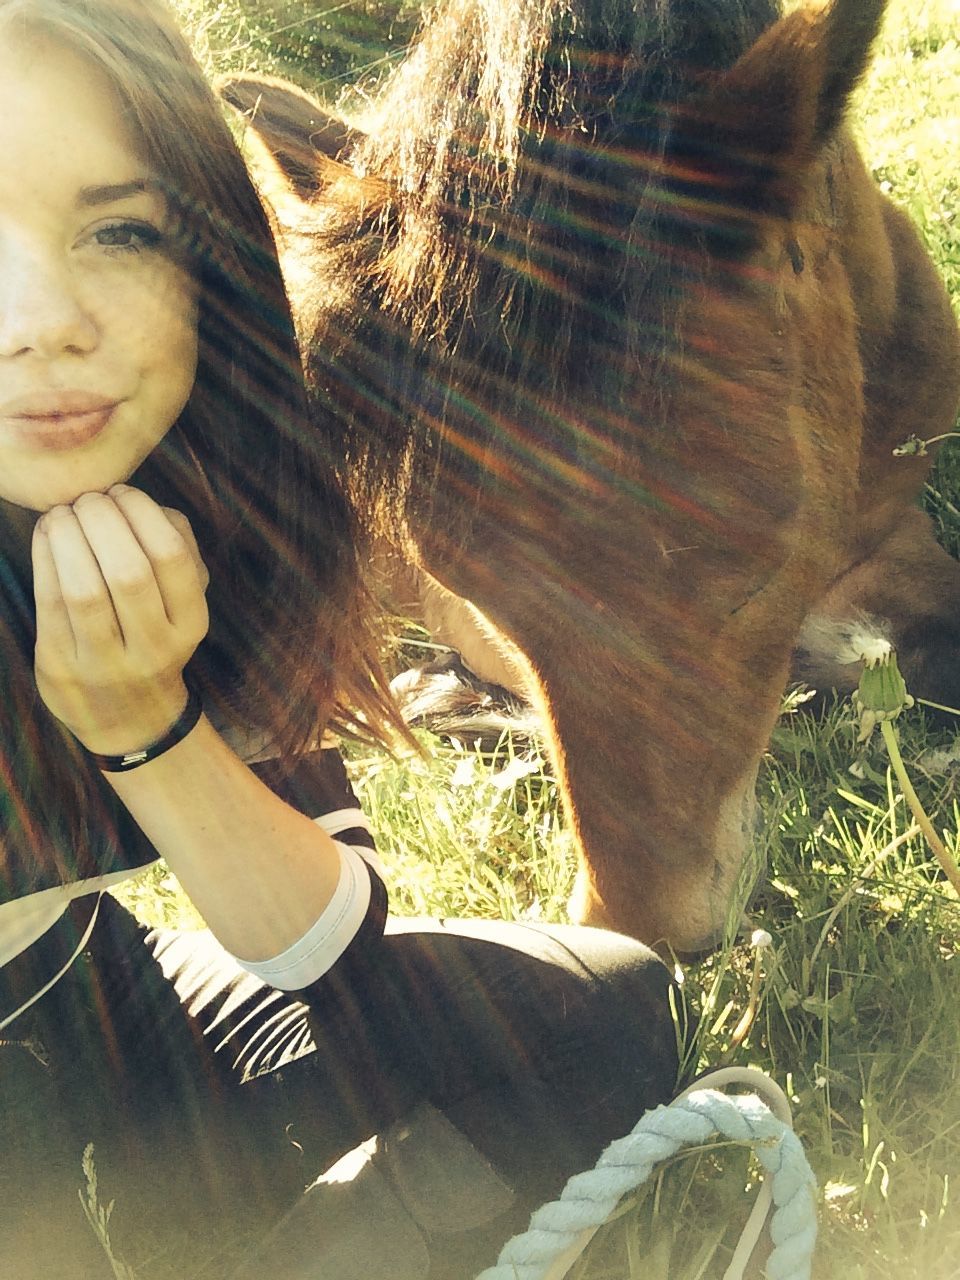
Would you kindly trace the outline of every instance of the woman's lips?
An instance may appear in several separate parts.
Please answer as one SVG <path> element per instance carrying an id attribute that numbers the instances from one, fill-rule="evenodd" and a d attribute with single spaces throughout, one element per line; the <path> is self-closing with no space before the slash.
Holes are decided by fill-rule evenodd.
<path id="1" fill-rule="evenodd" d="M 114 402 L 90 408 L 67 409 L 58 411 L 13 413 L 0 418 L 0 434 L 5 435 L 10 443 L 24 448 L 48 451 L 65 451 L 93 441 L 107 426 L 119 402 Z"/>

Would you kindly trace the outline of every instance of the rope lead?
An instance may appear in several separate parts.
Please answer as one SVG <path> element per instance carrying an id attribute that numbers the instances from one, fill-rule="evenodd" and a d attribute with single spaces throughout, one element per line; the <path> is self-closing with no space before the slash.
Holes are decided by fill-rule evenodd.
<path id="1" fill-rule="evenodd" d="M 792 1130 L 789 1104 L 780 1089 L 766 1075 L 749 1069 L 729 1068 L 704 1076 L 670 1104 L 645 1113 L 630 1134 L 609 1144 L 592 1170 L 570 1177 L 558 1200 L 546 1204 L 532 1215 L 529 1228 L 506 1243 L 495 1265 L 484 1270 L 476 1280 L 562 1280 L 600 1226 L 607 1221 L 623 1197 L 641 1187 L 661 1163 L 687 1146 L 699 1146 L 716 1136 L 751 1146 L 767 1175 L 724 1280 L 740 1280 L 772 1204 L 770 1232 L 774 1247 L 766 1265 L 767 1280 L 810 1280 L 812 1256 L 816 1239 L 816 1183 L 800 1142 Z M 728 1096 L 707 1085 L 747 1084 L 756 1093 Z"/>

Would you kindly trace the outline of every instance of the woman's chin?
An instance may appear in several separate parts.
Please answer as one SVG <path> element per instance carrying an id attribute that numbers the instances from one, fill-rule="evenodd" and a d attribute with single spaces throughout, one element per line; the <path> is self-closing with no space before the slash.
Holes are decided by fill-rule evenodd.
<path id="1" fill-rule="evenodd" d="M 73 482 L 62 482 L 55 486 L 45 486 L 42 495 L 35 493 L 0 495 L 0 503 L 8 507 L 15 507 L 37 515 L 43 514 L 58 506 L 70 506 L 86 493 L 106 493 L 113 485 L 125 483 L 129 480 L 130 469 L 125 469 L 122 474 L 113 473 L 94 475 L 77 475 Z"/>

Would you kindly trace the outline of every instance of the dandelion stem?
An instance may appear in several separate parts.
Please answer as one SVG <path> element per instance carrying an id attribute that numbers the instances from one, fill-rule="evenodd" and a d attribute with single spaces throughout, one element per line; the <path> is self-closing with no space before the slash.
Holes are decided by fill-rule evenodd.
<path id="1" fill-rule="evenodd" d="M 948 879 L 960 896 L 960 869 L 938 836 L 913 787 L 903 762 L 893 723 L 888 720 L 881 720 L 879 726 L 895 773 L 903 793 L 919 827 Z"/>
<path id="2" fill-rule="evenodd" d="M 747 1005 L 731 1036 L 731 1050 L 741 1045 L 749 1033 L 756 1019 L 759 1007 L 759 1000 L 762 976 L 762 965 L 760 952 L 757 948 L 754 960 L 754 964 L 749 995 Z"/>
<path id="3" fill-rule="evenodd" d="M 940 442 L 947 439 L 956 438 L 960 438 L 960 432 L 949 432 L 927 439 L 923 443 L 928 446 Z"/>

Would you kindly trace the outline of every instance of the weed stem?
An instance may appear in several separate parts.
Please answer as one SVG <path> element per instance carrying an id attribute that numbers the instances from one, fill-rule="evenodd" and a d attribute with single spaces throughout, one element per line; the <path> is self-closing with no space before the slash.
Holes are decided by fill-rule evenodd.
<path id="1" fill-rule="evenodd" d="M 960 869 L 938 836 L 913 787 L 903 762 L 893 723 L 889 720 L 880 720 L 880 728 L 891 763 L 903 793 L 918 825 L 947 877 L 960 896 Z"/>

